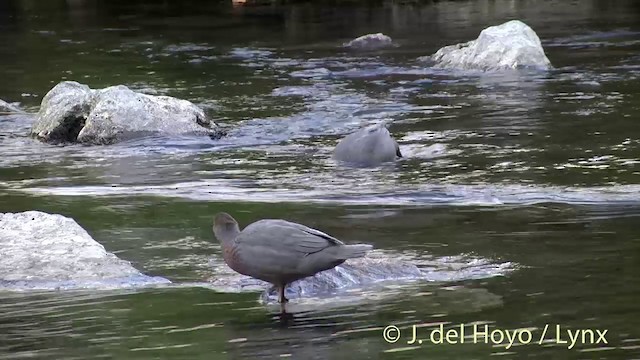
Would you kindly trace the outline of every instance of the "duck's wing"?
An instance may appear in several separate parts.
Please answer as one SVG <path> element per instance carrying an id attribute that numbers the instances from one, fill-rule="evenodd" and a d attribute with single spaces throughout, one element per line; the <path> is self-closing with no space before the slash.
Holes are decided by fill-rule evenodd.
<path id="1" fill-rule="evenodd" d="M 279 251 L 299 253 L 301 255 L 314 253 L 322 250 L 328 247 L 339 245 L 343 245 L 343 242 L 327 234 L 315 229 L 299 224 L 283 220 L 273 219 L 269 219 L 256 222 L 246 227 L 236 239 L 236 242 L 249 246 L 264 247 Z"/>

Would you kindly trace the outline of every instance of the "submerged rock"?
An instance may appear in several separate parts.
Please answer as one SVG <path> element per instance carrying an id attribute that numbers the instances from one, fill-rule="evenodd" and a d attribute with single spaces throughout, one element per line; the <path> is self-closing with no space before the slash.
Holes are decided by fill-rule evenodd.
<path id="1" fill-rule="evenodd" d="M 286 298 L 291 299 L 300 299 L 296 305 L 315 303 L 325 303 L 325 299 L 332 303 L 351 303 L 355 298 L 370 297 L 380 298 L 379 290 L 391 287 L 395 288 L 434 282 L 455 282 L 474 279 L 481 279 L 504 275 L 518 269 L 517 264 L 509 262 L 495 263 L 486 259 L 463 256 L 431 257 L 419 259 L 403 254 L 375 250 L 363 258 L 351 259 L 338 266 L 292 283 L 286 289 Z M 209 263 L 216 277 L 198 285 L 218 291 L 231 293 L 244 292 L 261 292 L 260 300 L 266 304 L 277 304 L 278 292 L 271 284 L 234 272 L 220 259 L 210 259 Z M 414 264 L 415 259 L 420 266 Z"/>
<path id="2" fill-rule="evenodd" d="M 143 274 L 126 261 L 109 252 L 72 219 L 56 214 L 50 214 L 37 211 L 29 211 L 20 213 L 0 213 L 0 289 L 21 290 L 39 289 L 118 288 L 170 283 L 168 279 L 147 276 Z"/>
<path id="3" fill-rule="evenodd" d="M 289 299 L 330 296 L 339 290 L 371 285 L 385 281 L 414 280 L 424 278 L 423 274 L 417 266 L 411 263 L 383 257 L 379 258 L 368 256 L 360 259 L 349 259 L 344 263 L 333 268 L 291 283 L 286 289 L 286 297 Z M 266 282 L 236 273 L 225 265 L 218 266 L 215 270 L 216 273 L 228 273 L 217 278 L 211 282 L 212 286 L 225 291 L 263 291 L 261 298 L 266 303 L 273 303 L 278 301 L 277 289 Z"/>
<path id="4" fill-rule="evenodd" d="M 151 134 L 168 135 L 205 135 L 215 138 L 222 136 L 222 132 L 214 122 L 208 119 L 200 108 L 188 101 L 166 96 L 155 96 L 135 92 L 123 85 L 114 86 L 98 90 L 92 90 L 88 86 L 72 81 L 66 81 L 60 83 L 47 93 L 42 101 L 41 107 L 31 131 L 31 135 L 47 143 L 62 143 L 75 142 L 91 144 L 111 144 L 119 141 Z"/>
<path id="5" fill-rule="evenodd" d="M 6 102 L 4 100 L 0 99 L 0 115 L 2 115 L 2 113 L 22 113 L 25 112 L 16 106 Z"/>
<path id="6" fill-rule="evenodd" d="M 500 25 L 488 27 L 482 31 L 477 39 L 464 43 L 444 47 L 437 51 L 434 55 L 421 58 L 418 60 L 433 62 L 433 66 L 437 68 L 449 68 L 453 69 L 489 71 L 510 69 L 529 68 L 545 70 L 551 68 L 551 64 L 546 56 L 540 40 L 536 33 L 526 24 L 517 20 L 513 20 Z"/>
<path id="7" fill-rule="evenodd" d="M 294 282 L 287 287 L 285 296 L 290 299 L 323 295 L 328 296 L 340 289 L 346 289 L 370 285 L 384 281 L 413 280 L 420 279 L 424 276 L 418 267 L 411 263 L 389 259 L 364 257 L 359 259 L 351 259 L 341 265 L 329 270 L 321 272 L 311 277 Z M 273 302 L 278 300 L 278 294 L 275 286 L 262 293 L 262 301 L 267 302 Z"/>
<path id="8" fill-rule="evenodd" d="M 393 138 L 384 124 L 379 124 L 361 129 L 343 138 L 334 149 L 333 158 L 337 160 L 364 166 L 374 166 L 386 162 L 394 161 L 397 157 L 402 157 L 398 144 L 394 138 Z"/>
<path id="9" fill-rule="evenodd" d="M 344 44 L 344 47 L 359 50 L 374 50 L 393 46 L 393 42 L 390 37 L 381 33 L 376 33 L 374 34 L 370 34 L 364 35 L 352 40 L 349 42 Z"/>

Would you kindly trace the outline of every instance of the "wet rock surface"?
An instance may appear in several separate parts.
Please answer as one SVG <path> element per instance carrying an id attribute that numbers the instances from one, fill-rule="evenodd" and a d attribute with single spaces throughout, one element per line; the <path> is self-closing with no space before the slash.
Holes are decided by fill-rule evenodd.
<path id="1" fill-rule="evenodd" d="M 129 139 L 151 135 L 177 136 L 184 135 L 198 135 L 219 138 L 224 134 L 215 122 L 208 119 L 202 109 L 188 101 L 166 96 L 154 96 L 136 92 L 123 85 L 114 86 L 93 91 L 86 85 L 71 81 L 66 81 L 58 84 L 45 95 L 31 131 L 32 136 L 44 142 L 54 143 L 110 144 Z"/>
<path id="2" fill-rule="evenodd" d="M 375 50 L 394 46 L 393 40 L 388 36 L 381 33 L 375 33 L 371 34 L 367 34 L 354 39 L 343 45 L 346 48 L 357 50 Z"/>
<path id="3" fill-rule="evenodd" d="M 0 289 L 11 290 L 44 290 L 90 288 L 120 288 L 170 283 L 166 279 L 144 275 L 128 262 L 107 251 L 101 244 L 97 242 L 79 225 L 72 219 L 56 214 L 52 214 L 36 211 L 28 211 L 20 213 L 0 213 Z"/>
<path id="4" fill-rule="evenodd" d="M 422 273 L 416 265 L 406 262 L 383 258 L 372 258 L 366 257 L 359 259 L 352 259 L 332 269 L 319 273 L 312 277 L 296 281 L 287 287 L 285 296 L 290 299 L 305 297 L 314 297 L 330 296 L 341 289 L 348 289 L 356 287 L 371 286 L 379 282 L 388 281 L 417 280 L 422 278 Z M 271 287 L 262 294 L 261 298 L 263 302 L 275 302 L 279 298 L 276 288 Z"/>
<path id="5" fill-rule="evenodd" d="M 338 290 L 362 286 L 372 285 L 378 282 L 387 281 L 413 280 L 422 278 L 423 274 L 417 266 L 407 261 L 396 261 L 385 257 L 377 258 L 372 256 L 358 259 L 351 259 L 332 269 L 321 272 L 313 276 L 299 280 L 287 286 L 285 296 L 289 299 L 295 299 L 303 297 L 317 297 L 330 296 Z M 278 298 L 277 290 L 266 282 L 235 273 L 225 266 L 216 266 L 216 277 L 210 281 L 211 285 L 224 291 L 232 292 L 241 291 L 263 291 L 261 298 L 263 302 L 276 302 Z"/>
<path id="6" fill-rule="evenodd" d="M 3 114 L 10 113 L 23 113 L 24 111 L 22 110 L 17 106 L 0 99 L 0 113 L 5 113 Z"/>
<path id="7" fill-rule="evenodd" d="M 545 70 L 551 68 L 551 64 L 545 53 L 540 40 L 536 33 L 526 24 L 518 20 L 513 20 L 502 24 L 484 29 L 476 40 L 444 47 L 431 56 L 419 58 L 420 61 L 433 63 L 433 67 L 440 68 L 491 71 L 511 69 L 529 68 Z"/>

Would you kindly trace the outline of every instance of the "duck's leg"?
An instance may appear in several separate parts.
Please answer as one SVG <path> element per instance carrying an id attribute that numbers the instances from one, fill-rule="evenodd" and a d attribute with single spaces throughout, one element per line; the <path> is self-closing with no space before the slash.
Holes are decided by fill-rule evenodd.
<path id="1" fill-rule="evenodd" d="M 285 292 L 286 284 L 284 284 L 279 286 L 278 285 L 279 295 L 279 302 L 281 306 L 281 312 L 282 314 L 286 314 L 286 304 L 288 301 L 285 296 Z"/>
<path id="2" fill-rule="evenodd" d="M 279 292 L 279 302 L 282 304 L 286 303 L 289 301 L 285 296 L 285 292 L 286 284 L 285 284 L 278 286 Z"/>

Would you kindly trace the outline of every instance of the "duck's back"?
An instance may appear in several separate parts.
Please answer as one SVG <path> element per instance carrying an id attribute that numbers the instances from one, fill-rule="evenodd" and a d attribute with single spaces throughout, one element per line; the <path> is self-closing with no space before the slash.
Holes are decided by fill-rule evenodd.
<path id="1" fill-rule="evenodd" d="M 374 164 L 389 161 L 393 161 L 399 153 L 397 142 L 392 137 L 386 127 L 382 126 L 376 126 L 368 128 L 362 129 L 347 136 L 339 142 L 334 151 L 334 158 L 341 161 L 365 164 Z"/>
<path id="2" fill-rule="evenodd" d="M 267 219 L 258 221 L 247 226 L 236 239 L 234 246 L 236 257 L 242 271 L 236 270 L 246 275 L 271 282 L 286 281 L 292 281 L 308 275 L 309 269 L 305 265 L 305 258 L 312 254 L 316 254 L 330 247 L 341 245 L 340 241 L 317 230 L 299 224 L 277 219 Z"/>

